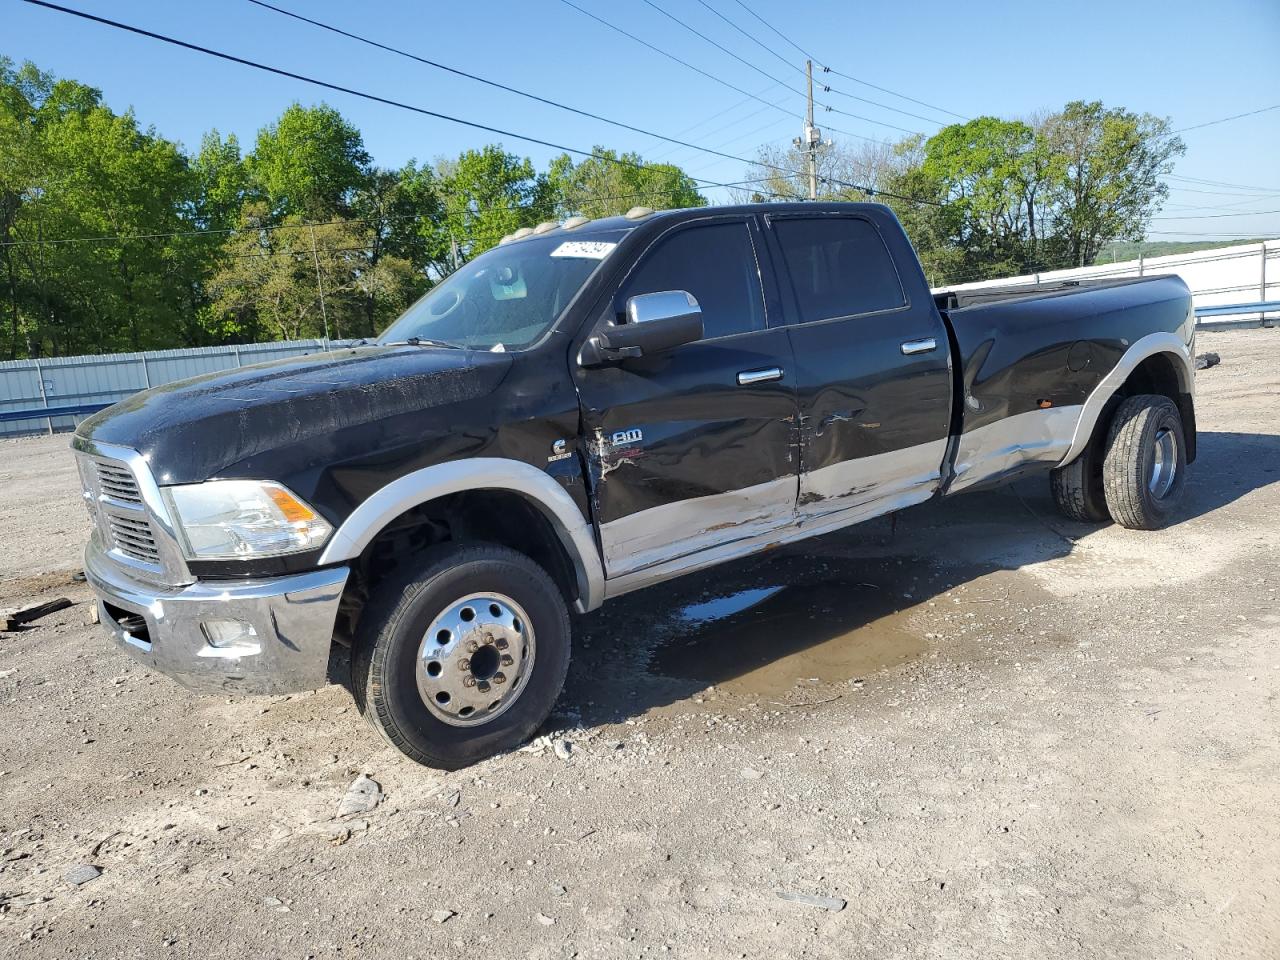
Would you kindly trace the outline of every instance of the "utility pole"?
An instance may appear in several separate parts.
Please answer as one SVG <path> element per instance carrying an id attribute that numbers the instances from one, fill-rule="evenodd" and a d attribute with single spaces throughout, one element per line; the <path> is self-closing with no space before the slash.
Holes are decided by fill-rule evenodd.
<path id="1" fill-rule="evenodd" d="M 324 289 L 318 257 L 314 227 L 314 224 L 308 224 L 319 295 L 323 322 L 325 345 L 327 351 L 329 344 L 329 329 Z"/>
<path id="2" fill-rule="evenodd" d="M 806 59 L 807 95 L 807 111 L 803 137 L 793 140 L 794 145 L 805 153 L 808 173 L 808 196 L 810 200 L 817 200 L 817 151 L 821 143 L 821 132 L 814 126 L 814 111 L 812 61 Z"/>

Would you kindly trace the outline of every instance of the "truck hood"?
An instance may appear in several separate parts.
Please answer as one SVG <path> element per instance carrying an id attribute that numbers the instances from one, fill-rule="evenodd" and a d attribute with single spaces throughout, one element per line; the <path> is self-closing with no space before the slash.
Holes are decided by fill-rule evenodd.
<path id="1" fill-rule="evenodd" d="M 76 432 L 80 437 L 136 449 L 148 459 L 162 484 L 204 481 L 262 453 L 301 446 L 320 456 L 328 438 L 368 425 L 384 423 L 403 415 L 417 415 L 488 395 L 498 386 L 512 363 L 508 354 L 406 345 L 373 345 L 273 361 L 174 382 L 138 393 L 84 421 Z M 447 416 L 442 413 L 431 425 L 447 427 Z"/>

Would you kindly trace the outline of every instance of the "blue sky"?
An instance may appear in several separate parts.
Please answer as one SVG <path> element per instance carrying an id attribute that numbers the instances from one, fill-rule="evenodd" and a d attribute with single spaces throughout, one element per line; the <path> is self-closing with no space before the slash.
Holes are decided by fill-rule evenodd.
<path id="1" fill-rule="evenodd" d="M 1280 103 L 1280 3 L 1275 0 L 1083 0 L 1073 3 L 917 0 L 873 4 L 812 0 L 743 0 L 746 4 L 825 64 L 855 77 L 966 116 L 1019 117 L 1083 98 L 1171 117 L 1178 128 Z M 764 141 L 784 142 L 799 134 L 799 123 L 597 24 L 560 0 L 486 0 L 463 4 L 382 0 L 357 4 L 334 0 L 272 0 L 279 5 L 432 59 L 647 129 L 748 157 Z M 133 108 L 141 122 L 193 148 L 209 128 L 236 133 L 245 145 L 291 101 L 331 103 L 358 125 L 376 162 L 389 166 L 447 155 L 497 139 L 480 131 L 326 91 L 11 0 L 0 0 L 0 54 L 100 87 L 113 109 Z M 604 145 L 678 163 L 695 176 L 729 183 L 754 175 L 744 164 L 669 145 L 506 94 L 282 17 L 243 0 L 60 0 L 73 7 L 332 82 L 571 146 Z M 1176 169 L 1168 205 L 1151 227 L 1151 239 L 1280 235 L 1280 213 L 1235 215 L 1247 211 L 1280 211 L 1280 110 L 1184 133 L 1188 149 Z M 686 31 L 641 0 L 573 0 L 586 9 L 737 87 L 800 113 L 802 98 Z M 804 78 L 694 0 L 652 0 L 734 53 L 799 90 Z M 732 0 L 705 1 L 789 61 L 802 66 L 803 56 Z M 929 134 L 941 125 L 833 94 L 820 96 L 833 107 Z M 942 121 L 954 118 L 849 80 L 829 78 L 840 90 Z M 828 113 L 818 123 L 873 138 L 902 136 L 891 127 Z M 505 146 L 542 164 L 556 151 L 508 139 Z"/>

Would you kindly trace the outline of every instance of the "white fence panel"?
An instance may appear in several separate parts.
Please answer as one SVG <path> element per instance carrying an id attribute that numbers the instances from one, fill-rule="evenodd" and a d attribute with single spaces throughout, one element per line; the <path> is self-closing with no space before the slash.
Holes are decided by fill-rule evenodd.
<path id="1" fill-rule="evenodd" d="M 938 289 L 973 289 L 992 286 L 1008 286 L 1069 279 L 1124 277 L 1160 274 L 1177 274 L 1191 289 L 1196 307 L 1252 303 L 1280 299 L 1280 239 L 1196 252 L 1138 259 L 1111 264 L 1099 263 L 1088 267 L 1049 271 L 1005 279 L 972 282 Z M 1203 323 L 1207 326 L 1237 324 L 1241 322 L 1275 320 L 1280 313 L 1221 315 Z"/>

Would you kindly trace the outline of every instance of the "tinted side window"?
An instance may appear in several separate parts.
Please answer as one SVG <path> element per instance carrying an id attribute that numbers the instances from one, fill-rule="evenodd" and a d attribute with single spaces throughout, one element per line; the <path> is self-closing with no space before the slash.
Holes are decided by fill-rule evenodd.
<path id="1" fill-rule="evenodd" d="M 683 229 L 662 240 L 647 253 L 626 283 L 616 304 L 618 311 L 623 310 L 627 298 L 641 294 L 683 289 L 692 294 L 701 306 L 704 328 L 704 340 L 763 329 L 765 322 L 759 274 L 748 228 L 745 222 L 699 226 Z"/>
<path id="2" fill-rule="evenodd" d="M 829 217 L 818 219 L 779 219 L 773 224 L 799 304 L 801 323 L 868 313 L 900 307 L 906 302 L 896 268 L 879 233 L 869 221 L 858 218 Z"/>

